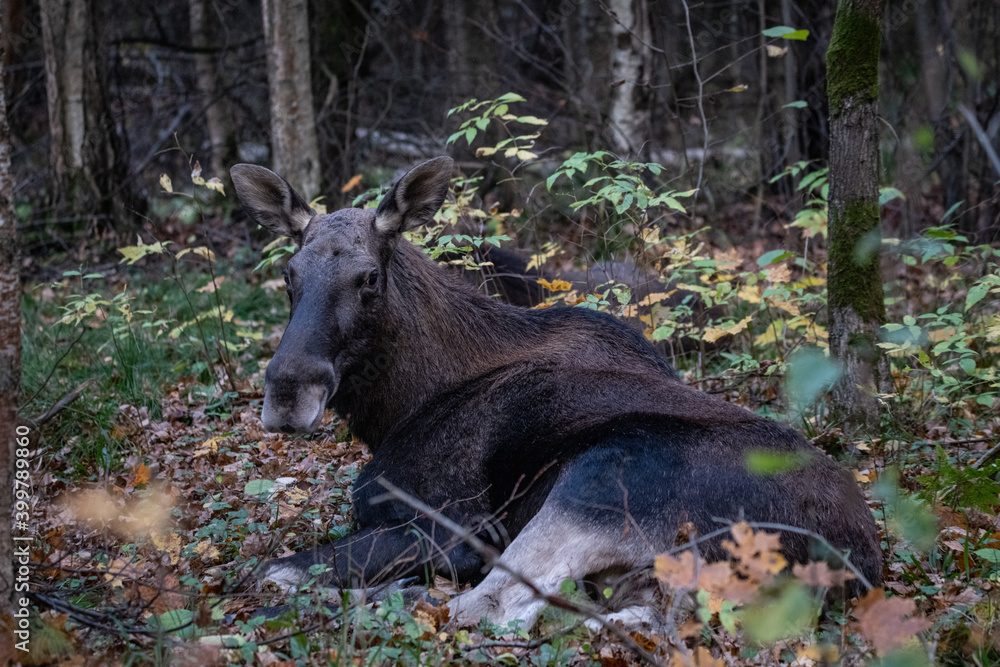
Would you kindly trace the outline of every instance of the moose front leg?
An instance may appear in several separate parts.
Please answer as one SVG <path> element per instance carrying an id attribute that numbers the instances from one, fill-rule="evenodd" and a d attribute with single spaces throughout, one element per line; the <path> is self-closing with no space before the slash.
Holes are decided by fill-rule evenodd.
<path id="1" fill-rule="evenodd" d="M 422 526 L 420 522 L 408 522 L 400 525 L 364 528 L 329 545 L 272 561 L 264 565 L 260 577 L 261 582 L 271 581 L 286 591 L 304 586 L 313 580 L 321 587 L 339 589 L 364 588 L 404 578 L 417 576 L 431 582 L 436 573 L 461 582 L 479 579 L 484 564 L 480 556 L 463 543 L 457 543 L 450 537 L 443 540 L 435 538 L 433 526 Z"/>

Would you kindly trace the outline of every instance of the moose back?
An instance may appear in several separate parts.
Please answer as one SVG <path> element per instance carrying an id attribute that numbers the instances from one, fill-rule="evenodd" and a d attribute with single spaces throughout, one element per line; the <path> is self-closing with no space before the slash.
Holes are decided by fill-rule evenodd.
<path id="1" fill-rule="evenodd" d="M 403 237 L 402 232 L 430 221 L 447 195 L 453 161 L 443 156 L 414 167 L 392 187 L 376 210 L 346 209 L 318 216 L 280 176 L 251 164 L 231 168 L 238 196 L 252 219 L 276 233 L 293 237 L 301 247 L 284 270 L 291 310 L 289 325 L 267 369 L 262 421 L 270 431 L 303 432 L 317 429 L 328 406 L 347 418 L 352 432 L 368 444 L 373 456 L 358 477 L 353 494 L 358 530 L 330 545 L 269 562 L 261 576 L 289 588 L 307 584 L 313 564 L 327 565 L 317 583 L 335 587 L 369 586 L 405 577 L 439 574 L 477 585 L 449 603 L 459 623 L 524 621 L 531 626 L 544 603 L 508 573 L 510 568 L 532 581 L 542 593 L 557 593 L 564 578 L 582 579 L 644 566 L 673 545 L 680 525 L 691 521 L 702 535 L 719 528 L 718 518 L 787 524 L 823 535 L 874 584 L 881 582 L 881 555 L 874 521 L 852 476 L 820 453 L 789 428 L 687 387 L 642 335 L 608 315 L 580 308 L 520 309 L 485 296 L 443 270 Z M 505 567 L 484 572 L 484 556 L 404 500 L 386 497 L 383 479 L 495 546 Z M 759 475 L 747 469 L 747 456 L 754 451 L 789 453 L 807 462 L 781 474 Z M 783 533 L 782 550 L 791 562 L 824 555 L 802 533 Z M 717 542 L 708 542 L 701 552 L 710 559 L 726 557 Z"/>

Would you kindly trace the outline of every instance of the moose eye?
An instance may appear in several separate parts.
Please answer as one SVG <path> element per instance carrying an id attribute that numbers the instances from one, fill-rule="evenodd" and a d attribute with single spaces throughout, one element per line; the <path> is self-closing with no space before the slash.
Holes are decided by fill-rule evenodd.
<path id="1" fill-rule="evenodd" d="M 378 282 L 379 274 L 377 270 L 371 270 L 364 278 L 363 286 L 369 288 L 374 288 Z"/>

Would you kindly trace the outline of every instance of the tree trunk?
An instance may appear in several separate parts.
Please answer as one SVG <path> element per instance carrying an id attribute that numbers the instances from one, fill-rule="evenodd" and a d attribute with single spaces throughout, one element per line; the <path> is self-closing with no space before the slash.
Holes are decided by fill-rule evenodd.
<path id="1" fill-rule="evenodd" d="M 13 568 L 12 509 L 15 464 L 14 451 L 21 376 L 20 359 L 21 350 L 20 311 L 19 306 L 20 290 L 13 195 L 14 184 L 10 161 L 9 127 L 7 120 L 4 86 L 6 68 L 0 60 L 0 487 L 3 491 L 0 495 L 0 634 L 0 666 L 5 667 L 15 662 L 13 644 L 14 632 L 13 617 L 14 572 Z M 0 27 L 0 42 L 4 28 Z"/>
<path id="2" fill-rule="evenodd" d="M 644 0 L 611 0 L 609 4 L 612 14 L 611 20 L 612 46 L 612 69 L 613 87 L 610 120 L 613 146 L 623 156 L 637 157 L 649 135 L 650 117 L 648 98 L 647 79 L 650 67 L 649 49 L 644 45 L 650 42 L 649 22 Z"/>
<path id="3" fill-rule="evenodd" d="M 40 0 L 43 46 L 45 54 L 46 89 L 50 139 L 51 200 L 55 207 L 81 216 L 106 215 L 113 223 L 131 220 L 130 210 L 138 205 L 128 181 L 128 172 L 116 123 L 111 111 L 103 51 L 100 47 L 99 26 L 102 22 L 91 0 Z"/>
<path id="4" fill-rule="evenodd" d="M 270 103 L 272 158 L 274 170 L 280 174 L 309 201 L 320 193 L 320 169 L 310 67 L 308 4 L 307 0 L 262 0 L 263 19 L 266 42 Z"/>
<path id="5" fill-rule="evenodd" d="M 828 294 L 830 313 L 829 339 L 831 352 L 843 364 L 844 374 L 832 392 L 832 411 L 851 430 L 878 428 L 879 422 L 878 400 L 874 394 L 887 392 L 892 386 L 887 360 L 877 346 L 879 329 L 886 321 L 880 262 L 880 214 L 878 200 L 879 167 L 878 70 L 885 0 L 840 0 L 827 57 L 828 96 L 831 115 Z"/>
<path id="6" fill-rule="evenodd" d="M 468 75 L 472 65 L 469 54 L 466 19 L 466 6 L 464 2 L 445 2 L 442 9 L 447 35 L 448 50 L 446 54 L 448 69 L 450 95 L 449 104 L 458 105 L 465 101 L 472 93 Z"/>
<path id="7" fill-rule="evenodd" d="M 235 160 L 236 150 L 235 134 L 231 118 L 225 99 L 220 92 L 222 88 L 218 71 L 217 57 L 210 53 L 195 53 L 195 60 L 198 91 L 205 106 L 205 124 L 210 144 L 210 176 L 226 179 L 229 168 Z M 213 44 L 213 32 L 210 28 L 210 16 L 207 11 L 207 0 L 189 0 L 189 21 L 192 43 L 196 47 L 206 47 Z"/>

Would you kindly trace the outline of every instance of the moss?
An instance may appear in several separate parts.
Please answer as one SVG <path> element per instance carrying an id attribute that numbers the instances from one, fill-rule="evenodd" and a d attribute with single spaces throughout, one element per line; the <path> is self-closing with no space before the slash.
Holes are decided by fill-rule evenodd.
<path id="1" fill-rule="evenodd" d="M 831 307 L 846 307 L 854 311 L 863 321 L 881 324 L 885 322 L 884 296 L 880 268 L 880 253 L 876 251 L 858 254 L 858 246 L 870 243 L 871 233 L 879 227 L 879 208 L 877 202 L 862 200 L 849 201 L 842 211 L 831 207 L 828 291 Z"/>
<path id="2" fill-rule="evenodd" d="M 881 28 L 879 14 L 866 12 L 858 3 L 842 0 L 838 4 L 833 32 L 827 55 L 827 74 L 828 98 L 832 116 L 840 115 L 845 103 L 857 104 L 874 103 L 878 98 L 878 70 L 881 42 Z"/>

